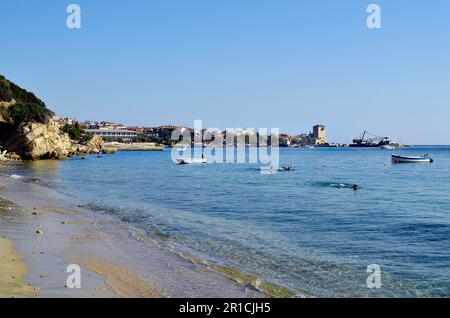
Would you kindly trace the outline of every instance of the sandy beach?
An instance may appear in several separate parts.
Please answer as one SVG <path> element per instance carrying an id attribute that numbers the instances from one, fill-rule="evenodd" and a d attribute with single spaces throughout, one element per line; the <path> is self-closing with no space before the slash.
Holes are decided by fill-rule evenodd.
<path id="1" fill-rule="evenodd" d="M 0 271 L 1 275 L 0 286 L 0 297 L 111 297 L 117 295 L 105 284 L 102 276 L 88 271 L 82 273 L 82 289 L 71 289 L 66 286 L 66 281 L 69 274 L 66 270 L 69 264 L 61 258 L 62 252 L 70 249 L 68 243 L 71 236 L 74 240 L 76 235 L 81 236 L 81 232 L 77 226 L 74 219 L 70 217 L 71 211 L 41 207 L 20 206 L 8 200 L 1 198 L 0 203 L 0 230 L 1 234 L 0 247 Z M 2 179 L 3 191 L 7 186 Z M 62 229 L 62 225 L 68 226 Z M 72 227 L 69 225 L 74 222 Z"/>
<path id="2" fill-rule="evenodd" d="M 123 227 L 111 218 L 94 214 L 56 192 L 30 182 L 25 182 L 18 176 L 0 177 L 0 276 L 0 297 L 60 297 L 67 298 L 90 297 L 129 297 L 138 298 L 203 296 L 204 297 L 267 297 L 267 295 L 228 276 L 185 255 L 168 253 L 138 233 Z M 66 270 L 71 263 L 81 267 L 81 288 L 68 288 L 66 281 L 70 274 Z"/>
<path id="3" fill-rule="evenodd" d="M 33 287 L 27 285 L 25 278 L 28 272 L 28 268 L 22 256 L 14 247 L 13 242 L 4 237 L 0 237 L 0 298 L 14 297 L 14 298 L 27 296 L 33 291 Z"/>

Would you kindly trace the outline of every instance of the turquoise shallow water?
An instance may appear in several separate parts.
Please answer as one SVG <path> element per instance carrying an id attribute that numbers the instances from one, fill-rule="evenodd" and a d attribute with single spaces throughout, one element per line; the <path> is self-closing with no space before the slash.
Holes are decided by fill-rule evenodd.
<path id="1" fill-rule="evenodd" d="M 389 297 L 450 296 L 450 147 L 419 147 L 396 151 L 400 153 L 416 154 L 431 153 L 436 161 L 432 164 L 413 164 L 393 165 L 389 162 L 391 152 L 377 149 L 281 149 L 281 164 L 295 164 L 296 171 L 262 176 L 258 165 L 245 164 L 175 165 L 170 158 L 170 152 L 125 152 L 100 158 L 88 155 L 87 160 L 76 159 L 60 162 L 39 162 L 16 166 L 8 173 L 22 176 L 24 181 L 33 181 L 70 195 L 84 205 L 95 211 L 112 215 L 122 222 L 141 229 L 150 237 L 178 249 L 184 249 L 198 257 L 260 275 L 263 279 L 288 287 L 300 296 L 338 297 L 351 296 Z M 380 264 L 382 284 L 381 289 L 369 289 L 366 284 L 367 268 L 371 264 Z M 362 188 L 356 193 L 349 187 L 357 182 Z"/>

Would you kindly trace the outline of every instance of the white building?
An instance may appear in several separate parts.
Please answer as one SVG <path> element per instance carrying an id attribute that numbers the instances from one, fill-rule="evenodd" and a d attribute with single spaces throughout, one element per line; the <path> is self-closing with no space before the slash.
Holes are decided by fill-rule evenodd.
<path id="1" fill-rule="evenodd" d="M 104 138 L 125 139 L 136 139 L 138 134 L 134 131 L 123 129 L 86 129 L 85 131 L 101 137 Z"/>

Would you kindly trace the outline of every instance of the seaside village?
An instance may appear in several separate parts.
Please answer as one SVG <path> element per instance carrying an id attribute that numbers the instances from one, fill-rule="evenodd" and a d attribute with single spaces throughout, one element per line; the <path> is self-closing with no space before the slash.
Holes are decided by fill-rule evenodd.
<path id="1" fill-rule="evenodd" d="M 116 123 L 104 121 L 99 122 L 95 121 L 87 121 L 79 122 L 75 119 L 69 118 L 55 118 L 61 130 L 65 127 L 79 127 L 80 131 L 87 134 L 100 137 L 104 142 L 104 149 L 116 150 L 164 150 L 165 147 L 172 147 L 176 144 L 186 146 L 194 146 L 196 140 L 203 140 L 201 145 L 206 146 L 218 138 L 222 139 L 224 145 L 241 147 L 248 146 L 271 146 L 271 135 L 267 136 L 267 144 L 261 144 L 262 140 L 259 140 L 259 133 L 255 130 L 247 130 L 243 129 L 232 132 L 222 131 L 207 134 L 205 128 L 198 132 L 193 128 L 184 126 L 168 125 L 154 127 L 126 126 L 120 123 Z M 322 124 L 317 124 L 312 127 L 312 131 L 306 133 L 302 133 L 294 136 L 281 133 L 278 136 L 278 143 L 280 147 L 301 148 L 332 147 L 377 147 L 402 148 L 406 146 L 398 142 L 394 142 L 388 137 L 380 137 L 365 131 L 359 136 L 353 139 L 352 143 L 346 144 L 333 143 L 328 141 L 327 134 L 327 127 Z M 184 144 L 181 137 L 179 140 L 173 140 L 171 135 L 175 132 L 181 134 L 186 135 L 190 135 L 190 141 Z M 228 137 L 233 133 L 233 138 L 226 138 L 228 132 Z"/>
<path id="2" fill-rule="evenodd" d="M 171 147 L 178 143 L 182 144 L 182 140 L 172 140 L 172 133 L 175 131 L 185 134 L 190 134 L 192 143 L 197 136 L 201 141 L 201 136 L 196 135 L 195 129 L 190 127 L 169 125 L 154 127 L 124 126 L 123 124 L 104 121 L 99 122 L 95 121 L 86 121 L 80 122 L 71 118 L 58 118 L 57 121 L 61 128 L 69 126 L 78 127 L 84 132 L 92 135 L 101 137 L 104 140 L 106 148 L 118 147 L 120 151 L 122 147 L 131 149 L 136 148 L 142 149 L 144 145 L 152 150 L 161 150 L 165 147 Z M 346 145 L 332 144 L 328 143 L 327 138 L 327 128 L 323 125 L 314 125 L 312 132 L 293 136 L 285 134 L 279 134 L 279 147 L 303 147 L 307 148 L 316 147 L 337 147 Z M 234 146 L 252 146 L 255 142 L 254 146 L 263 146 L 257 143 L 257 131 L 242 130 L 234 132 L 235 139 Z M 226 144 L 226 131 L 216 132 L 211 139 L 221 138 Z M 205 130 L 203 129 L 200 134 L 205 135 Z M 209 144 L 206 140 L 204 145 Z M 268 138 L 270 145 L 270 135 Z"/>
<path id="3" fill-rule="evenodd" d="M 355 138 L 351 144 L 337 144 L 329 142 L 327 136 L 327 126 L 320 124 L 316 124 L 309 133 L 303 133 L 293 136 L 280 133 L 266 132 L 248 129 L 239 129 L 223 131 L 210 131 L 197 126 L 198 123 L 194 122 L 195 129 L 190 127 L 169 125 L 153 127 L 126 126 L 122 124 L 104 121 L 79 121 L 73 118 L 63 118 L 55 116 L 54 112 L 47 108 L 44 102 L 34 95 L 0 75 L 0 161 L 17 160 L 63 159 L 73 156 L 80 157 L 89 154 L 108 154 L 126 150 L 161 151 L 168 147 L 206 147 L 210 146 L 243 147 L 276 147 L 305 148 L 328 147 L 379 147 L 389 149 L 394 149 L 404 145 L 393 143 L 389 137 L 379 137 L 366 131 L 360 136 Z"/>
<path id="4" fill-rule="evenodd" d="M 167 125 L 154 127 L 126 126 L 122 124 L 105 121 L 81 121 L 71 118 L 61 118 L 54 116 L 49 124 L 29 123 L 22 127 L 22 132 L 12 138 L 9 148 L 3 148 L 0 144 L 0 161 L 13 160 L 64 159 L 74 156 L 84 159 L 83 155 L 92 154 L 112 154 L 118 151 L 162 151 L 170 147 L 203 147 L 222 145 L 226 147 L 270 147 L 277 144 L 271 141 L 274 135 L 263 136 L 256 130 L 214 131 L 213 133 L 205 129 L 199 130 L 184 126 Z M 359 147 L 387 147 L 391 150 L 405 145 L 394 143 L 387 137 L 378 137 L 367 132 L 355 138 L 351 144 L 344 144 L 330 143 L 327 138 L 327 127 L 321 124 L 313 125 L 311 132 L 293 136 L 281 133 L 277 135 L 278 146 L 286 148 Z M 174 132 L 180 137 L 174 140 L 172 137 Z"/>

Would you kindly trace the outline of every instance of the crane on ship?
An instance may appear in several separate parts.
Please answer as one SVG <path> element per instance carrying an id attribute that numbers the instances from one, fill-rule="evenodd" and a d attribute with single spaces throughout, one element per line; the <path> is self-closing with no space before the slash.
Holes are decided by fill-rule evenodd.
<path id="1" fill-rule="evenodd" d="M 381 137 L 371 133 L 367 131 L 364 131 L 362 135 L 353 139 L 353 144 L 350 145 L 350 147 L 380 147 L 386 145 L 390 145 L 391 141 L 389 137 Z"/>

